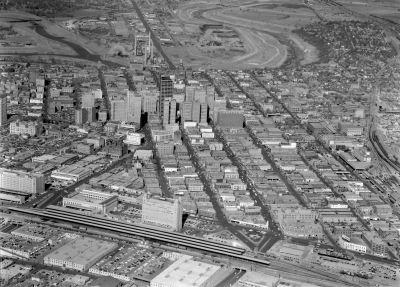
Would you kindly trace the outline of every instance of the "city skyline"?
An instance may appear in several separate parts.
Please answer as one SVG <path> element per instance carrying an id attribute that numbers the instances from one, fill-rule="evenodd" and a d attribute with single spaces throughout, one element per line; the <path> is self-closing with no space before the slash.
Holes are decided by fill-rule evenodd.
<path id="1" fill-rule="evenodd" d="M 156 287 L 333 286 L 398 286 L 400 281 L 400 116 L 400 4 L 395 1 L 294 0 L 204 1 L 122 0 L 44 1 L 34 0 L 0 1 L 0 232 L 0 286 L 145 286 Z"/>

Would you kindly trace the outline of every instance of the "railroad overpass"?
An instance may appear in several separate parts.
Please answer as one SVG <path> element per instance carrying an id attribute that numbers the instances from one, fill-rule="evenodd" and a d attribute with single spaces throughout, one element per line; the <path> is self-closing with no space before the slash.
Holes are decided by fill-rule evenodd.
<path id="1" fill-rule="evenodd" d="M 273 259 L 271 262 L 265 259 L 263 255 L 259 254 L 247 254 L 245 249 L 183 234 L 165 231 L 157 228 L 134 224 L 124 223 L 96 216 L 89 215 L 76 211 L 56 206 L 50 206 L 45 209 L 24 209 L 11 207 L 7 209 L 13 212 L 58 222 L 71 224 L 72 228 L 82 226 L 105 231 L 109 237 L 111 232 L 117 236 L 144 238 L 180 249 L 196 250 L 204 254 L 222 256 L 228 259 L 232 259 L 232 264 L 240 269 L 245 268 L 266 268 L 298 278 L 302 278 L 307 281 L 311 280 L 322 283 L 326 286 L 332 287 L 337 286 L 360 286 L 328 272 L 317 269 L 311 269 L 305 266 L 298 265 Z"/>
<path id="2" fill-rule="evenodd" d="M 245 260 L 264 265 L 269 265 L 269 261 L 251 257 L 245 255 L 245 249 L 238 247 L 231 246 L 221 243 L 192 236 L 162 230 L 157 228 L 134 224 L 130 224 L 90 215 L 85 214 L 81 212 L 56 206 L 50 206 L 45 209 L 31 209 L 9 208 L 10 211 L 21 213 L 26 215 L 40 217 L 45 219 L 70 223 L 70 224 L 94 228 L 117 233 L 124 235 L 133 236 L 152 240 L 176 246 L 183 248 L 194 249 L 219 255 L 227 256 L 242 260 Z"/>

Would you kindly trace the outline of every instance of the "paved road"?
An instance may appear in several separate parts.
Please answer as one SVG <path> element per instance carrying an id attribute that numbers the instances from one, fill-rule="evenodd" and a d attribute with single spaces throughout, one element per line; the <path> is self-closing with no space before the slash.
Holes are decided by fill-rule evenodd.
<path id="1" fill-rule="evenodd" d="M 229 146 L 223 134 L 219 129 L 214 126 L 215 137 L 219 142 L 223 143 L 224 149 L 226 152 L 228 157 L 231 161 L 238 169 L 239 176 L 242 180 L 247 186 L 247 190 L 249 191 L 250 195 L 257 205 L 261 207 L 261 214 L 266 221 L 270 223 L 269 229 L 271 230 L 273 234 L 278 235 L 271 237 L 271 234 L 267 234 L 265 237 L 270 239 L 271 246 L 280 239 L 283 239 L 283 235 L 281 231 L 278 227 L 274 222 L 270 213 L 263 201 L 263 198 L 259 195 L 255 189 L 253 184 L 250 178 L 248 177 L 246 168 L 242 165 Z M 265 238 L 262 240 L 266 240 Z"/>
<path id="2" fill-rule="evenodd" d="M 359 181 L 363 182 L 364 185 L 370 190 L 375 191 L 371 186 L 371 184 L 362 178 L 356 173 L 352 170 L 350 166 L 345 162 L 335 153 L 330 149 L 325 146 L 321 141 L 317 140 L 316 144 L 326 153 L 330 155 L 336 160 L 343 165 L 350 174 Z M 293 119 L 297 123 L 303 128 L 307 131 L 307 128 L 301 121 L 296 114 L 292 113 L 284 103 L 277 97 L 273 91 L 265 86 L 257 77 L 254 73 L 250 73 L 251 77 L 258 82 L 260 86 L 264 88 L 271 96 L 276 102 L 280 104 L 283 108 Z M 352 212 L 353 212 L 364 226 L 368 226 L 365 221 L 360 218 L 355 211 L 353 207 L 351 207 Z M 396 258 L 395 254 L 389 250 L 389 252 L 392 258 Z M 397 264 L 399 260 L 389 260 L 393 264 Z M 374 256 L 370 258 L 376 258 L 376 260 L 380 260 L 380 257 Z M 333 189 L 332 190 L 333 192 L 337 192 Z M 316 139 L 319 138 L 315 136 Z"/>
<path id="3" fill-rule="evenodd" d="M 222 281 L 220 282 L 218 286 L 225 287 L 229 287 L 236 283 L 246 272 L 245 270 L 237 269 L 235 269 L 233 273 Z"/>
<path id="4" fill-rule="evenodd" d="M 105 106 L 107 113 L 107 121 L 111 116 L 111 106 L 109 96 L 108 97 L 107 85 L 105 81 L 103 72 L 100 68 L 98 71 L 98 77 L 100 81 L 101 91 L 102 89 L 102 95 Z"/>
<path id="5" fill-rule="evenodd" d="M 186 133 L 182 128 L 183 142 L 186 147 L 187 147 L 189 155 L 198 175 L 204 186 L 204 190 L 209 197 L 214 209 L 216 212 L 216 217 L 221 225 L 225 227 L 229 231 L 252 250 L 257 246 L 254 243 L 241 233 L 240 230 L 244 228 L 233 224 L 229 222 L 223 211 L 219 201 L 218 195 L 214 193 L 211 186 L 210 181 L 206 176 L 206 170 L 202 165 L 197 157 L 197 154 L 190 142 Z"/>
<path id="6" fill-rule="evenodd" d="M 168 65 L 170 69 L 174 69 L 176 68 L 173 62 L 172 61 L 164 51 L 158 38 L 154 33 L 143 14 L 140 9 L 135 0 L 131 0 L 131 2 L 139 18 L 145 27 L 148 32 L 150 32 L 151 38 L 155 47 L 162 56 Z"/>
<path id="7" fill-rule="evenodd" d="M 151 135 L 151 131 L 148 125 L 146 125 L 143 130 L 145 137 L 145 141 L 150 144 L 152 149 L 155 161 L 157 168 L 158 178 L 162 192 L 163 197 L 171 198 L 174 196 L 173 195 L 169 187 L 164 171 L 161 166 L 161 160 L 156 147 L 156 143 L 153 140 Z"/>
<path id="8" fill-rule="evenodd" d="M 58 189 L 50 189 L 47 194 L 45 194 L 32 201 L 26 203 L 23 207 L 29 207 L 44 208 L 50 205 L 56 205 L 63 197 L 72 192 L 79 186 L 85 183 L 88 183 L 90 179 L 94 178 L 113 169 L 118 166 L 122 165 L 125 161 L 131 159 L 132 154 L 126 154 L 121 158 L 111 164 L 103 170 L 94 173 L 88 177 L 69 186 Z M 47 197 L 49 193 L 51 196 Z"/>

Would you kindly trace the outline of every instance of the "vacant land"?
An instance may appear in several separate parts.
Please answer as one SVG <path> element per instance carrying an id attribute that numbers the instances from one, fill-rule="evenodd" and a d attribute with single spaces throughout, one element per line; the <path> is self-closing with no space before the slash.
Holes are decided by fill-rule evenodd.
<path id="1" fill-rule="evenodd" d="M 0 27 L 8 27 L 16 33 L 15 36 L 7 38 L 7 45 L 2 45 L 0 48 L 0 54 L 25 54 L 30 53 L 34 54 L 38 53 L 43 54 L 52 54 L 73 55 L 77 55 L 71 48 L 63 45 L 56 41 L 50 40 L 36 33 L 33 24 L 36 21 L 40 21 L 40 18 L 26 13 L 18 12 L 4 12 L 0 12 Z M 20 39 L 25 39 L 26 43 L 24 46 Z"/>
<path id="2" fill-rule="evenodd" d="M 285 63 L 289 56 L 294 57 L 293 49 L 296 49 L 296 60 L 301 64 L 307 64 L 318 60 L 318 53 L 317 49 L 303 40 L 292 31 L 319 19 L 301 0 L 291 1 L 287 0 L 255 1 L 208 1 L 194 0 L 180 5 L 169 22 L 174 24 L 169 26 L 173 31 L 174 36 L 180 43 L 180 48 L 172 47 L 166 50 L 174 58 L 176 54 L 187 63 L 194 66 L 201 65 L 218 68 L 237 69 L 272 67 L 278 67 Z M 199 28 L 203 25 L 216 25 L 219 24 L 236 32 L 237 41 L 224 41 L 219 49 L 204 47 L 198 44 L 204 36 Z M 180 53 L 173 52 L 176 48 Z M 241 46 L 237 47 L 239 42 Z"/>

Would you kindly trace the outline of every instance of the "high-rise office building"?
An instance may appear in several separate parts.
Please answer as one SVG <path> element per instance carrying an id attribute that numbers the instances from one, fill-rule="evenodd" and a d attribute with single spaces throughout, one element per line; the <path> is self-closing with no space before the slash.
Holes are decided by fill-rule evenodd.
<path id="1" fill-rule="evenodd" d="M 25 172 L 21 171 L 17 171 L 1 168 L 0 169 L 0 189 L 5 189 L 5 190 L 21 192 L 28 193 L 39 193 L 44 192 L 45 188 L 45 180 L 43 175 L 39 174 Z"/>
<path id="2" fill-rule="evenodd" d="M 173 82 L 169 76 L 161 76 L 160 83 L 160 98 L 159 102 L 160 110 L 159 108 L 160 115 L 163 115 L 163 110 L 164 100 L 170 98 L 172 98 L 173 94 Z"/>
<path id="3" fill-rule="evenodd" d="M 208 108 L 207 103 L 201 103 L 200 106 L 200 123 L 205 124 L 207 123 Z"/>
<path id="4" fill-rule="evenodd" d="M 163 125 L 175 124 L 176 118 L 176 100 L 172 99 L 166 99 L 164 100 L 163 109 Z"/>
<path id="5" fill-rule="evenodd" d="M 90 108 L 94 107 L 95 103 L 95 94 L 93 93 L 83 93 L 82 96 L 82 103 L 81 107 L 84 108 Z"/>
<path id="6" fill-rule="evenodd" d="M 96 114 L 97 114 L 95 106 L 90 108 L 86 108 L 76 109 L 75 112 L 75 123 L 76 125 L 80 125 L 88 123 L 95 122 L 96 120 Z"/>
<path id="7" fill-rule="evenodd" d="M 87 122 L 87 114 L 85 110 L 83 109 L 76 109 L 75 112 L 75 124 L 77 125 L 81 125 Z"/>
<path id="8" fill-rule="evenodd" d="M 5 95 L 0 95 L 0 126 L 2 126 L 6 124 L 7 122 L 7 99 Z"/>
<path id="9" fill-rule="evenodd" d="M 194 100 L 195 96 L 196 87 L 192 86 L 186 86 L 185 89 L 185 101 L 186 101 L 190 102 Z"/>
<path id="10" fill-rule="evenodd" d="M 91 107 L 90 108 L 86 108 L 82 109 L 85 110 L 87 114 L 87 120 L 89 123 L 97 121 L 96 120 L 96 109 L 95 107 Z"/>
<path id="11" fill-rule="evenodd" d="M 143 196 L 142 213 L 142 223 L 145 224 L 158 227 L 170 231 L 180 231 L 182 228 L 182 205 L 178 199 L 173 199 L 156 197 L 152 197 L 145 195 Z"/>
<path id="12" fill-rule="evenodd" d="M 198 102 L 193 102 L 192 105 L 192 121 L 199 123 L 200 121 L 200 114 L 201 104 Z"/>
<path id="13" fill-rule="evenodd" d="M 126 121 L 128 122 L 132 122 L 140 125 L 141 121 L 141 116 L 142 98 L 131 91 L 127 91 L 127 116 Z"/>
<path id="14" fill-rule="evenodd" d="M 152 114 L 156 114 L 157 112 L 157 108 L 158 96 L 160 95 L 151 95 L 145 94 L 147 95 L 143 95 L 142 100 L 142 109 L 144 113 Z"/>
<path id="15" fill-rule="evenodd" d="M 176 120 L 176 106 L 177 108 L 176 100 L 171 100 L 170 105 L 170 111 L 169 124 L 175 124 Z"/>
<path id="16" fill-rule="evenodd" d="M 125 102 L 125 100 L 119 99 L 115 100 L 111 100 L 111 120 L 114 121 L 126 121 L 126 116 L 127 106 Z"/>
<path id="17" fill-rule="evenodd" d="M 181 122 L 190 121 L 192 120 L 192 102 L 190 101 L 185 101 L 181 106 Z"/>
<path id="18" fill-rule="evenodd" d="M 205 88 L 198 88 L 197 90 L 196 88 L 195 98 L 194 96 L 194 101 L 197 101 L 201 103 L 206 103 L 207 101 L 207 93 Z"/>

